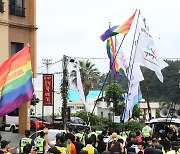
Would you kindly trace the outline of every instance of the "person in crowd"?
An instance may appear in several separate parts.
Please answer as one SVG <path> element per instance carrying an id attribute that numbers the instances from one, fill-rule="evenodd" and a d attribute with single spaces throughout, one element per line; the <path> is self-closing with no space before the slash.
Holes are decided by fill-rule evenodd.
<path id="1" fill-rule="evenodd" d="M 111 141 L 107 144 L 106 148 L 106 151 L 108 151 L 112 154 L 115 152 L 124 153 L 124 149 L 123 144 L 118 141 L 119 137 L 117 134 L 118 133 L 113 132 L 115 133 L 112 133 L 111 137 L 110 135 L 110 139 Z"/>
<path id="2" fill-rule="evenodd" d="M 23 147 L 23 154 L 35 154 L 36 152 L 36 147 L 35 146 L 31 146 L 33 145 L 28 143 Z"/>
<path id="3" fill-rule="evenodd" d="M 59 151 L 61 153 L 66 152 L 66 147 L 65 140 L 65 136 L 62 134 L 58 133 L 57 135 L 56 133 L 56 142 L 55 146 Z"/>
<path id="4" fill-rule="evenodd" d="M 52 147 L 50 148 L 49 148 L 47 153 L 50 154 L 61 154 L 61 153 L 56 147 Z"/>
<path id="5" fill-rule="evenodd" d="M 142 142 L 142 137 L 140 131 L 136 131 L 136 139 L 138 143 L 141 142 Z"/>
<path id="6" fill-rule="evenodd" d="M 19 143 L 19 148 L 20 152 L 23 152 L 23 149 L 26 144 L 32 144 L 30 145 L 35 146 L 34 141 L 31 139 L 30 139 L 29 135 L 30 137 L 30 130 L 25 130 L 25 137 L 22 138 Z"/>
<path id="7" fill-rule="evenodd" d="M 144 143 L 146 143 L 146 147 L 152 147 L 152 137 L 150 136 L 151 137 L 147 138 L 146 142 Z"/>
<path id="8" fill-rule="evenodd" d="M 37 139 L 36 146 L 37 150 L 37 154 L 44 154 L 44 152 L 48 150 L 46 144 L 46 140 L 44 139 L 45 135 L 45 133 L 46 132 L 42 131 L 40 133 L 40 138 Z"/>
<path id="9" fill-rule="evenodd" d="M 75 135 L 71 134 L 72 133 L 69 133 L 65 134 L 65 139 L 67 140 L 66 153 L 71 154 L 77 154 L 76 148 L 73 142 L 74 142 L 75 138 Z"/>
<path id="10" fill-rule="evenodd" d="M 81 150 L 83 150 L 88 152 L 88 154 L 98 154 L 98 152 L 96 148 L 94 147 L 93 147 L 92 143 L 93 145 L 93 140 L 90 136 L 90 138 L 88 138 L 86 146 Z"/>
<path id="11" fill-rule="evenodd" d="M 95 149 L 96 147 L 96 135 L 95 134 L 91 134 L 90 138 L 91 137 L 93 139 L 93 143 L 92 144 Z"/>
<path id="12" fill-rule="evenodd" d="M 165 132 L 161 133 L 160 136 L 161 140 L 159 140 L 159 142 L 164 148 L 169 140 L 167 137 L 167 133 Z"/>
<path id="13" fill-rule="evenodd" d="M 84 141 L 83 140 L 84 134 L 84 130 L 75 129 L 74 132 L 75 130 L 75 136 L 79 138 L 80 142 Z"/>
<path id="14" fill-rule="evenodd" d="M 176 141 L 172 141 L 171 144 L 171 148 L 172 146 L 171 150 L 170 150 L 165 154 L 179 154 L 179 150 L 178 152 L 179 148 L 179 143 Z"/>
<path id="15" fill-rule="evenodd" d="M 43 130 L 45 135 L 44 136 L 45 142 L 46 140 L 46 145 L 45 149 L 48 149 L 48 146 L 50 146 L 50 142 L 48 136 L 48 132 L 49 132 L 48 128 L 45 127 Z"/>
<path id="16" fill-rule="evenodd" d="M 145 142 L 139 142 L 137 143 L 139 151 L 138 154 L 144 154 L 145 146 Z"/>
<path id="17" fill-rule="evenodd" d="M 83 135 L 83 139 L 81 143 L 79 137 L 75 136 L 75 138 L 74 142 L 73 142 L 76 148 L 77 154 L 79 154 L 79 153 L 85 145 L 85 139 Z"/>
<path id="18" fill-rule="evenodd" d="M 144 138 L 144 139 L 146 142 L 148 138 L 151 134 L 151 129 L 150 124 L 146 122 L 145 124 L 147 125 L 143 127 L 142 130 L 142 134 Z"/>
<path id="19" fill-rule="evenodd" d="M 85 142 L 85 144 L 88 138 L 89 130 L 88 128 L 85 128 L 84 136 Z"/>
<path id="20" fill-rule="evenodd" d="M 106 129 L 104 130 L 103 130 L 101 134 L 103 135 L 103 141 L 106 143 L 110 142 L 109 141 L 108 131 Z"/>
<path id="21" fill-rule="evenodd" d="M 165 153 L 169 152 L 171 149 L 171 142 L 168 140 L 164 140 L 163 145 Z"/>
<path id="22" fill-rule="evenodd" d="M 130 131 L 129 136 L 127 140 L 127 145 L 126 146 L 127 152 L 133 152 L 138 153 L 139 151 L 138 147 L 137 146 L 136 133 L 135 132 L 131 132 Z"/>
<path id="23" fill-rule="evenodd" d="M 96 137 L 97 139 L 98 134 L 96 133 L 96 129 L 94 128 L 93 127 L 91 133 L 88 134 L 88 138 L 91 137 L 91 136 L 93 133 Z"/>
<path id="24" fill-rule="evenodd" d="M 12 154 L 9 152 L 10 144 L 9 146 L 10 142 L 11 141 L 3 140 L 1 142 L 1 149 L 4 153 L 8 154 Z"/>
<path id="25" fill-rule="evenodd" d="M 119 129 L 117 129 L 119 128 L 115 129 L 115 133 L 117 133 L 118 137 L 118 142 L 122 143 L 124 148 L 125 145 L 126 139 L 125 137 L 124 139 L 124 137 L 119 134 L 121 134 Z"/>
<path id="26" fill-rule="evenodd" d="M 97 143 L 98 143 L 97 147 L 97 151 L 100 153 L 101 153 L 106 150 L 106 144 L 103 139 L 105 137 L 101 134 L 99 134 L 97 138 Z"/>

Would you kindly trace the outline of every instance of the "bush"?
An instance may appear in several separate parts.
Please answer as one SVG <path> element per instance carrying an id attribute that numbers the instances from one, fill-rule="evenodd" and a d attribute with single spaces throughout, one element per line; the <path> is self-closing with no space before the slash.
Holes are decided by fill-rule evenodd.
<path id="1" fill-rule="evenodd" d="M 126 130 L 136 132 L 137 131 L 141 131 L 142 127 L 146 126 L 145 125 L 144 123 L 141 123 L 137 121 L 131 120 L 133 121 L 128 121 L 122 124 L 122 126 L 121 130 Z"/>

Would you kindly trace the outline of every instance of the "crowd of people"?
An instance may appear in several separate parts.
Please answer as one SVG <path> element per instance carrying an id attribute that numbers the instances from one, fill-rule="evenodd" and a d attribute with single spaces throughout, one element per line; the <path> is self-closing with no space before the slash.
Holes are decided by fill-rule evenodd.
<path id="1" fill-rule="evenodd" d="M 36 140 L 36 144 L 32 139 L 29 138 L 31 132 L 28 130 L 25 131 L 25 136 L 19 142 L 19 153 L 27 154 L 31 153 L 32 154 L 42 154 L 46 153 L 55 154 L 102 154 L 161 154 L 180 154 L 180 146 L 177 139 L 178 137 L 178 131 L 173 128 L 168 129 L 172 131 L 168 131 L 156 132 L 151 135 L 151 128 L 148 124 L 140 131 L 135 132 L 123 131 L 121 133 L 119 129 L 112 130 L 114 129 L 106 128 L 104 129 L 101 134 L 97 134 L 93 128 L 90 133 L 89 130 L 78 130 L 69 128 L 66 133 L 60 133 L 56 134 L 55 139 L 56 137 L 56 142 L 54 146 L 52 146 L 48 138 L 48 129 L 46 128 L 40 132 L 40 137 Z M 1 147 L 0 154 L 10 153 L 9 141 L 3 140 L 1 142 Z M 1 135 L 0 138 L 1 141 Z"/>

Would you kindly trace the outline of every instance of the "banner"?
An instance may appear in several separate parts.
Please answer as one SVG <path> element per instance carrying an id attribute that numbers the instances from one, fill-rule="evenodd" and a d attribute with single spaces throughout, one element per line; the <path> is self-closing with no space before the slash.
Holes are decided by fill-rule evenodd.
<path id="1" fill-rule="evenodd" d="M 53 96 L 53 92 L 54 86 L 53 88 L 54 84 L 54 75 L 52 74 L 43 74 L 43 105 L 46 106 L 52 106 L 53 104 L 53 98 L 54 100 Z"/>

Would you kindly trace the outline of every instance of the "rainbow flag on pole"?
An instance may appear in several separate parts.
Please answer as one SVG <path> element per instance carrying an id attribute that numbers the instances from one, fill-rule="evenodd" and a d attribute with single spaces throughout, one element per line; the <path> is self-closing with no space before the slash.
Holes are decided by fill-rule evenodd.
<path id="1" fill-rule="evenodd" d="M 0 116 L 6 115 L 7 114 L 11 112 L 17 108 L 22 104 L 27 102 L 31 100 L 33 95 L 34 90 L 32 82 L 32 70 L 31 66 L 30 49 L 27 45 L 26 47 L 21 50 L 15 54 L 3 63 L 0 67 Z"/>
<path id="2" fill-rule="evenodd" d="M 131 27 L 131 25 L 134 19 L 136 12 L 136 10 L 131 17 L 126 21 L 124 23 L 120 25 L 114 26 L 111 28 L 110 28 L 103 33 L 100 37 L 101 40 L 104 41 L 108 38 L 112 36 L 116 35 L 120 33 L 123 34 L 127 34 L 129 31 Z"/>
<path id="3" fill-rule="evenodd" d="M 110 60 L 110 68 L 117 79 L 119 79 L 121 75 L 119 71 L 120 71 L 120 67 L 117 60 L 117 55 L 114 45 L 112 37 L 109 37 L 107 40 L 107 46 L 106 44 L 107 52 L 108 56 Z"/>

